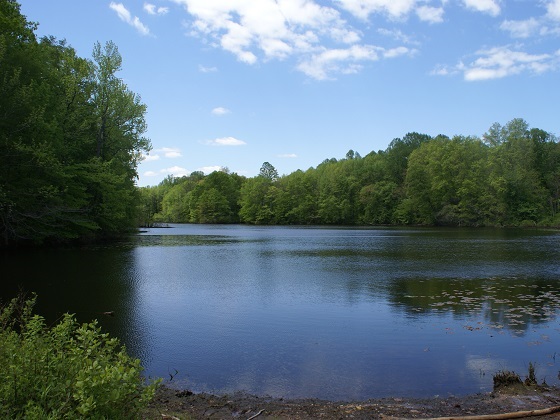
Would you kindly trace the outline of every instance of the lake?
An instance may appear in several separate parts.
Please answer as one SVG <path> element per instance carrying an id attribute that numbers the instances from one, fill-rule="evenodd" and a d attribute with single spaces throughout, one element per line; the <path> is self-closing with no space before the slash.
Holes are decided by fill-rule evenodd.
<path id="1" fill-rule="evenodd" d="M 148 375 L 162 377 L 172 386 L 216 393 L 242 391 L 277 397 L 312 397 L 341 400 L 398 396 L 415 398 L 491 391 L 493 374 L 501 370 L 513 370 L 525 376 L 530 362 L 535 364 L 537 377 L 549 384 L 559 384 L 560 358 L 560 235 L 556 231 L 535 230 L 295 227 L 265 227 L 230 225 L 173 225 L 169 228 L 150 229 L 117 244 L 66 249 L 29 250 L 0 254 L 3 273 L 0 294 L 4 302 L 21 290 L 39 293 L 37 310 L 53 323 L 63 312 L 75 313 L 82 322 L 97 318 L 104 330 L 119 337 L 131 354 L 141 359 Z M 114 318 L 101 315 L 106 311 L 115 311 Z"/>

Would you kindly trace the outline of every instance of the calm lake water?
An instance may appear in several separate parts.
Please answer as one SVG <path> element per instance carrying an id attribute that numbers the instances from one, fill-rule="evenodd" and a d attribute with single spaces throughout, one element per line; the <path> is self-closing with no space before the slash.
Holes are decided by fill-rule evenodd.
<path id="1" fill-rule="evenodd" d="M 560 234 L 552 231 L 433 229 L 381 229 L 199 225 L 174 225 L 168 229 L 151 229 L 116 245 L 0 254 L 3 272 L 0 293 L 4 302 L 20 289 L 39 294 L 38 311 L 53 322 L 62 312 L 74 312 L 82 322 L 98 317 L 104 330 L 119 336 L 133 355 L 142 359 L 147 375 L 164 377 L 177 387 L 221 393 L 240 390 L 279 397 L 316 397 L 334 400 L 397 396 L 427 396 L 484 392 L 492 390 L 492 375 L 500 370 L 514 370 L 525 376 L 529 362 L 535 363 L 538 378 L 550 384 L 559 384 L 560 358 Z M 115 317 L 99 315 L 105 311 L 115 311 Z"/>

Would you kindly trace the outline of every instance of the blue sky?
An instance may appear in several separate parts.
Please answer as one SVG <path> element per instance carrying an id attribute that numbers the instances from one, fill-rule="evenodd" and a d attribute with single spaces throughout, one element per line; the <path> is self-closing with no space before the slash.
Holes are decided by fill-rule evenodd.
<path id="1" fill-rule="evenodd" d="M 494 122 L 504 124 L 516 117 L 524 118 L 530 125 L 558 135 L 560 78 L 560 0 L 103 0 L 20 0 L 22 13 L 40 25 L 37 33 L 67 40 L 82 57 L 90 57 L 95 42 L 115 41 L 124 60 L 120 76 L 148 107 L 147 122 L 153 149 L 139 167 L 139 186 L 154 185 L 169 175 L 180 176 L 199 169 L 208 173 L 223 166 L 244 176 L 256 176 L 263 162 L 268 161 L 282 174 L 314 167 L 327 158 L 343 158 L 350 148 L 362 154 L 386 149 L 391 140 L 412 131 L 433 135 L 483 135 Z"/>

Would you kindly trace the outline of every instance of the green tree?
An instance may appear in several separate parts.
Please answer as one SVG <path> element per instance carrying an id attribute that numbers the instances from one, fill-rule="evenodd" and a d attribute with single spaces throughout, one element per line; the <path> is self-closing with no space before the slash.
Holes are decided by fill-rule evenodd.
<path id="1" fill-rule="evenodd" d="M 278 183 L 278 191 L 275 203 L 275 215 L 278 223 L 287 224 L 312 224 L 317 222 L 318 218 L 318 198 L 316 170 L 312 169 L 305 172 L 299 170 L 281 178 Z"/>
<path id="2" fill-rule="evenodd" d="M 178 223 L 183 223 L 190 222 L 190 205 L 189 207 L 190 199 L 188 185 L 187 183 L 178 183 L 165 192 L 162 199 L 161 210 L 157 217 L 155 217 L 155 221 L 160 221 Z"/>
<path id="3" fill-rule="evenodd" d="M 0 6 L 0 113 L 3 117 L 0 121 L 0 233 L 4 245 L 25 242 L 57 241 L 103 234 L 115 234 L 132 228 L 136 222 L 137 197 L 135 185 L 136 169 L 142 152 L 149 150 L 149 141 L 141 135 L 146 129 L 144 118 L 145 106 L 113 73 L 120 67 L 120 56 L 111 42 L 103 52 L 98 45 L 94 52 L 96 63 L 77 57 L 73 49 L 51 37 L 46 37 L 38 41 L 34 34 L 36 25 L 29 22 L 21 15 L 19 5 L 14 1 L 2 0 Z"/>
<path id="4" fill-rule="evenodd" d="M 158 186 L 147 186 L 139 189 L 140 201 L 138 207 L 138 226 L 148 227 L 154 224 L 155 220 L 155 215 L 162 211 L 161 206 L 163 199 L 162 189 Z"/>
<path id="5" fill-rule="evenodd" d="M 492 171 L 490 175 L 490 182 L 501 205 L 501 209 L 498 222 L 507 225 L 516 225 L 522 223 L 536 223 L 544 216 L 547 206 L 546 191 L 539 179 L 539 175 L 534 166 L 535 159 L 533 145 L 526 132 L 517 131 L 510 134 L 505 142 L 498 147 L 493 149 L 491 155 L 491 163 Z"/>
<path id="6" fill-rule="evenodd" d="M 197 203 L 197 208 L 199 216 L 198 221 L 200 223 L 227 223 L 231 222 L 232 216 L 230 207 L 227 198 L 219 191 L 215 188 L 209 188 L 202 193 Z"/>
<path id="7" fill-rule="evenodd" d="M 337 161 L 330 161 L 321 165 L 317 168 L 318 202 L 318 222 L 328 224 L 356 224 L 358 217 L 358 204 L 359 200 L 358 195 L 361 187 L 359 179 L 360 170 L 364 160 L 354 158 Z"/>
<path id="8" fill-rule="evenodd" d="M 33 33 L 36 25 L 29 23 L 20 13 L 18 4 L 13 1 L 1 1 L 0 7 L 0 113 L 3 117 L 0 121 L 0 232 L 5 246 L 20 241 L 30 241 L 41 242 L 48 238 L 72 238 L 96 227 L 86 216 L 87 196 L 83 188 L 75 180 L 77 170 L 68 170 L 68 166 L 75 163 L 71 150 L 65 147 L 62 129 L 65 117 L 73 112 L 63 106 L 69 88 L 65 82 L 70 72 L 66 64 L 74 52 L 62 44 L 56 44 L 48 37 L 39 43 Z"/>
<path id="9" fill-rule="evenodd" d="M 359 221 L 364 224 L 390 224 L 394 222 L 394 213 L 399 202 L 399 189 L 396 183 L 389 181 L 381 181 L 367 185 L 361 188 L 359 195 L 359 199 L 361 206 L 361 215 Z"/>
<path id="10" fill-rule="evenodd" d="M 543 221 L 546 224 L 559 224 L 557 219 L 560 206 L 560 145 L 556 136 L 543 130 L 536 128 L 529 130 L 529 137 L 532 143 L 534 160 L 533 166 L 538 175 L 541 185 L 545 188 L 547 197 L 547 215 Z"/>
<path id="11" fill-rule="evenodd" d="M 401 139 L 399 138 L 394 139 L 389 145 L 385 152 L 385 156 L 387 167 L 388 180 L 394 181 L 397 185 L 402 185 L 405 179 L 408 165 L 408 159 L 411 153 L 423 143 L 432 139 L 429 135 L 414 132 L 408 133 Z"/>
<path id="12" fill-rule="evenodd" d="M 272 181 L 268 178 L 261 176 L 247 179 L 241 188 L 239 202 L 240 206 L 239 215 L 242 222 L 254 224 L 270 224 L 275 220 L 274 201 L 276 187 L 273 191 Z"/>
<path id="13" fill-rule="evenodd" d="M 503 128 L 499 123 L 495 122 L 483 136 L 484 142 L 488 145 L 493 147 L 501 145 L 505 141 Z"/>
<path id="14" fill-rule="evenodd" d="M 204 185 L 208 189 L 214 189 L 224 198 L 227 205 L 223 215 L 220 219 L 219 223 L 233 223 L 238 221 L 240 190 L 245 178 L 235 173 L 230 173 L 222 170 L 220 171 L 214 171 L 206 177 Z M 214 197 L 218 197 L 215 194 Z"/>
<path id="15" fill-rule="evenodd" d="M 129 90 L 122 80 L 115 75 L 122 68 L 122 58 L 117 47 L 113 42 L 109 40 L 102 49 L 100 43 L 96 43 L 93 50 L 94 68 L 94 86 L 92 99 L 95 109 L 95 121 L 97 129 L 96 144 L 96 156 L 102 160 L 115 160 L 123 170 L 128 170 L 134 177 L 136 173 L 136 168 L 142 157 L 142 152 L 149 152 L 151 148 L 150 142 L 144 135 L 147 129 L 147 125 L 145 121 L 146 105 L 142 103 L 139 95 Z"/>
<path id="16" fill-rule="evenodd" d="M 103 174 L 103 182 L 94 182 L 88 186 L 93 192 L 93 201 L 96 221 L 104 230 L 112 231 L 132 226 L 135 218 L 122 209 L 134 207 L 134 183 L 137 176 L 137 167 L 142 157 L 142 153 L 149 152 L 151 147 L 148 139 L 143 135 L 147 129 L 145 118 L 146 108 L 138 95 L 129 90 L 116 73 L 121 69 L 122 59 L 115 44 L 108 41 L 103 48 L 97 42 L 93 50 L 94 66 L 94 85 L 92 97 L 94 123 L 96 128 L 96 140 L 95 159 L 90 159 L 90 164 L 99 174 Z"/>
<path id="17" fill-rule="evenodd" d="M 490 204 L 486 200 L 483 207 L 482 200 L 490 198 L 484 190 L 486 170 L 484 171 L 486 158 L 485 147 L 478 139 L 469 137 L 455 136 L 452 140 L 442 135 L 423 144 L 410 155 L 406 181 L 407 200 L 402 202 L 401 213 L 406 210 L 409 215 L 408 223 L 463 225 L 475 225 L 485 223 L 486 218 L 483 209 Z"/>
<path id="18" fill-rule="evenodd" d="M 423 134 L 409 133 L 401 139 L 395 139 L 385 151 L 372 152 L 363 157 L 350 149 L 344 159 L 326 159 L 316 167 L 278 177 L 275 168 L 266 161 L 257 177 L 245 180 L 235 174 L 216 172 L 193 183 L 189 176 L 189 186 L 180 194 L 175 190 L 163 199 L 166 220 L 182 220 L 184 213 L 188 222 L 221 222 L 236 221 L 265 224 L 416 224 L 473 226 L 535 224 L 558 225 L 560 200 L 560 146 L 555 136 L 541 129 L 531 129 L 523 119 L 514 119 L 503 126 L 495 122 L 483 138 L 439 135 L 434 138 Z"/>
<path id="19" fill-rule="evenodd" d="M 264 162 L 261 167 L 258 175 L 269 180 L 273 182 L 279 179 L 279 175 L 276 169 L 273 165 L 268 162 Z"/>

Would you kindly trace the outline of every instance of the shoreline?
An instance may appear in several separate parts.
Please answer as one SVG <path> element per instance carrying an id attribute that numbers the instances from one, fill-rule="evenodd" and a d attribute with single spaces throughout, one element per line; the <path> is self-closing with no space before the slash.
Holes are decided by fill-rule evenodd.
<path id="1" fill-rule="evenodd" d="M 197 394 L 187 390 L 177 390 L 163 385 L 158 390 L 154 399 L 142 418 L 147 420 L 156 419 L 227 419 L 231 418 L 246 419 L 340 419 L 344 418 L 365 419 L 391 418 L 396 419 L 459 418 L 473 416 L 499 415 L 503 418 L 525 418 L 524 414 L 539 415 L 538 419 L 559 418 L 553 412 L 560 411 L 560 388 L 554 387 L 516 385 L 500 388 L 491 392 L 471 395 L 423 398 L 401 398 L 397 397 L 373 399 L 361 401 L 331 401 L 316 399 L 289 399 L 250 395 L 242 392 L 227 395 Z M 515 417 L 503 417 L 504 413 L 515 413 Z"/>

